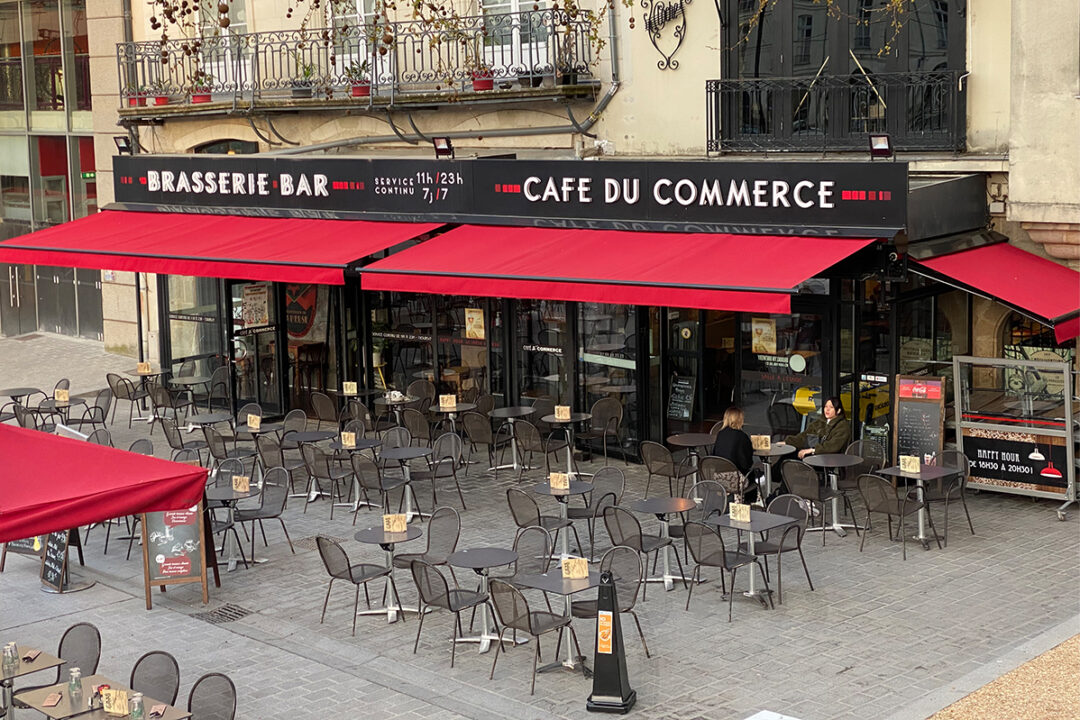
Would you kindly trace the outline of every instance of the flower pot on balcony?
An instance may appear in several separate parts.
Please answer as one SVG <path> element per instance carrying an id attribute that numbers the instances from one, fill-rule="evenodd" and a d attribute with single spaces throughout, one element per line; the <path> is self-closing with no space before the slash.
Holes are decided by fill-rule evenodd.
<path id="1" fill-rule="evenodd" d="M 369 97 L 371 93 L 371 87 L 370 83 L 358 83 L 351 86 L 351 93 L 352 97 Z"/>
<path id="2" fill-rule="evenodd" d="M 128 97 L 128 107 L 146 106 L 147 102 L 147 98 L 143 96 Z"/>
<path id="3" fill-rule="evenodd" d="M 211 102 L 211 94 L 208 92 L 201 92 L 197 91 L 192 93 L 191 98 L 191 102 L 195 104 L 203 103 L 207 103 Z"/>
<path id="4" fill-rule="evenodd" d="M 311 98 L 314 93 L 310 84 L 305 83 L 303 84 L 294 84 L 291 89 L 291 96 L 294 98 Z"/>
<path id="5" fill-rule="evenodd" d="M 563 69 L 558 71 L 557 76 L 557 85 L 578 85 L 578 73 L 576 69 Z"/>
<path id="6" fill-rule="evenodd" d="M 472 87 L 473 91 L 489 91 L 493 89 L 494 85 L 493 72 L 487 69 L 473 71 L 472 76 Z"/>
<path id="7" fill-rule="evenodd" d="M 158 106 L 169 105 L 169 97 L 164 95 L 154 96 L 154 105 Z"/>

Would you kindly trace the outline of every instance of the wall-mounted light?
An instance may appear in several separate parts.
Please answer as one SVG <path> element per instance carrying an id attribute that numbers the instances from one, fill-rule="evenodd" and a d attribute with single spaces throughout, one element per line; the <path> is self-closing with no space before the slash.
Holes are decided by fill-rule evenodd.
<path id="1" fill-rule="evenodd" d="M 436 159 L 446 158 L 453 160 L 455 156 L 453 146 L 450 137 L 433 137 L 432 142 L 434 149 Z"/>
<path id="2" fill-rule="evenodd" d="M 120 154 L 133 154 L 133 147 L 130 138 L 127 136 L 114 136 L 114 142 Z"/>
<path id="3" fill-rule="evenodd" d="M 891 158 L 894 154 L 890 136 L 887 134 L 869 134 L 869 146 L 871 159 L 880 158 Z"/>

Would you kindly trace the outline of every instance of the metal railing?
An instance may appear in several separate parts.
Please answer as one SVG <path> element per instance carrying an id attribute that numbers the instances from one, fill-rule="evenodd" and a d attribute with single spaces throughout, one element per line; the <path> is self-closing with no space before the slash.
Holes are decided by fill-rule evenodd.
<path id="1" fill-rule="evenodd" d="M 517 82 L 520 87 L 539 87 L 547 77 L 555 84 L 590 82 L 593 59 L 590 16 L 569 17 L 564 11 L 542 10 L 463 17 L 443 26 L 412 21 L 374 23 L 341 29 L 291 30 L 188 39 L 126 43 L 116 46 L 122 105 L 145 104 L 145 98 L 166 97 L 173 101 L 204 102 L 207 95 L 220 99 L 254 100 L 269 97 L 331 97 L 349 94 L 355 75 L 361 73 L 370 81 L 370 94 L 393 97 L 398 94 L 444 92 L 452 94 L 467 90 L 475 79 L 489 79 L 498 84 Z"/>
<path id="2" fill-rule="evenodd" d="M 958 74 L 954 70 L 865 75 L 712 80 L 706 81 L 707 111 L 707 151 L 769 151 L 866 150 L 869 133 L 889 133 L 895 149 L 903 151 L 961 151 L 965 148 L 963 92 L 958 87 Z"/>

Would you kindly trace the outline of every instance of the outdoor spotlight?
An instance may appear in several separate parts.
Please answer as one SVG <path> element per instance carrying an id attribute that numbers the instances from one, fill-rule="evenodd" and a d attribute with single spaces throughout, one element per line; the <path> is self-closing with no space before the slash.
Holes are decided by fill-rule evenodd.
<path id="1" fill-rule="evenodd" d="M 878 158 L 891 158 L 894 154 L 890 136 L 887 134 L 869 134 L 869 146 L 871 159 Z"/>
<path id="2" fill-rule="evenodd" d="M 131 141 L 128 136 L 114 136 L 114 141 L 119 153 L 122 154 L 133 154 L 133 149 Z"/>
<path id="3" fill-rule="evenodd" d="M 450 137 L 433 137 L 432 142 L 437 160 L 443 158 L 454 159 L 454 149 Z"/>

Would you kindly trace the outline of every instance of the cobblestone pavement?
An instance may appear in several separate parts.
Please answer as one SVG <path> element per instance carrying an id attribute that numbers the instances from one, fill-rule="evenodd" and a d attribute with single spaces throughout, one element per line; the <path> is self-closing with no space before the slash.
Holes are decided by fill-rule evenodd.
<path id="1" fill-rule="evenodd" d="M 948 548 L 925 551 L 909 542 L 907 562 L 880 526 L 859 553 L 857 536 L 807 535 L 805 553 L 815 590 L 811 592 L 796 559 L 785 558 L 784 603 L 771 611 L 738 594 L 730 625 L 715 571 L 704 571 L 711 580 L 695 589 L 691 611 L 685 612 L 686 592 L 679 584 L 670 593 L 653 584 L 638 609 L 653 658 L 646 659 L 631 623 L 624 623 L 629 678 L 638 695 L 638 716 L 681 718 L 746 718 L 763 709 L 806 720 L 925 717 L 971 691 L 970 678 L 1000 674 L 1080 631 L 1078 604 L 1080 537 L 1076 513 L 1059 523 L 1054 502 L 981 492 L 968 498 L 976 535 L 969 534 L 960 509 L 953 506 Z M 475 646 L 460 647 L 455 668 L 449 669 L 450 615 L 440 611 L 427 617 L 417 653 L 412 654 L 416 616 L 391 624 L 379 616 L 358 618 L 356 638 L 350 637 L 352 591 L 336 587 L 323 625 L 318 620 L 328 581 L 312 540 L 318 533 L 340 538 L 353 561 L 384 562 L 380 548 L 353 541 L 354 531 L 380 522 L 378 512 L 361 509 L 354 528 L 351 514 L 339 510 L 330 521 L 325 498 L 307 506 L 291 500 L 284 517 L 297 552 L 291 553 L 278 525 L 267 523 L 268 548 L 257 543 L 257 555 L 269 562 L 222 575 L 220 588 L 211 587 L 211 605 L 203 607 L 197 586 L 180 586 L 154 595 L 154 610 L 145 611 L 138 547 L 128 561 L 115 527 L 105 555 L 103 527 L 90 531 L 82 575 L 98 582 L 92 589 L 64 596 L 41 593 L 35 562 L 13 555 L 0 579 L 0 637 L 53 649 L 66 626 L 85 619 L 103 632 L 101 673 L 126 679 L 137 656 L 153 648 L 176 654 L 182 670 L 181 700 L 200 673 L 222 670 L 235 680 L 240 696 L 238 717 L 250 720 L 305 717 L 442 718 L 581 718 L 591 686 L 582 676 L 559 673 L 538 676 L 535 696 L 528 697 L 531 646 L 518 647 L 500 658 L 494 681 L 488 679 L 492 654 L 478 655 Z M 95 356 L 76 342 L 45 336 L 25 342 L 0 339 L 0 384 L 52 385 L 60 375 L 71 376 L 73 393 L 103 387 L 106 367 L 129 368 L 131 360 Z M 514 529 L 506 506 L 505 489 L 518 483 L 502 471 L 497 480 L 474 465 L 463 483 L 466 501 L 460 547 L 512 544 Z M 33 365 L 36 352 L 55 353 L 69 342 L 79 346 L 79 367 Z M 145 422 L 128 431 L 123 407 L 112 427 L 118 447 L 146 434 Z M 229 603 L 251 613 L 227 623 L 209 623 L 202 615 Z M 640 497 L 646 480 L 642 467 L 618 464 L 627 473 L 629 499 Z M 585 653 L 591 655 L 593 623 L 574 621 Z M 395 574 L 406 605 L 415 601 L 415 590 L 406 572 Z M 451 487 L 440 486 L 440 500 L 462 510 Z M 152 435 L 159 457 L 167 453 L 160 429 Z M 430 487 L 418 489 L 423 508 L 431 508 Z M 656 531 L 656 519 L 641 517 L 646 531 Z M 553 641 L 542 643 L 545 661 L 554 651 Z M 545 511 L 555 512 L 549 497 L 538 499 Z M 423 538 L 398 550 L 421 549 Z M 601 529 L 597 548 L 610 545 Z"/>

